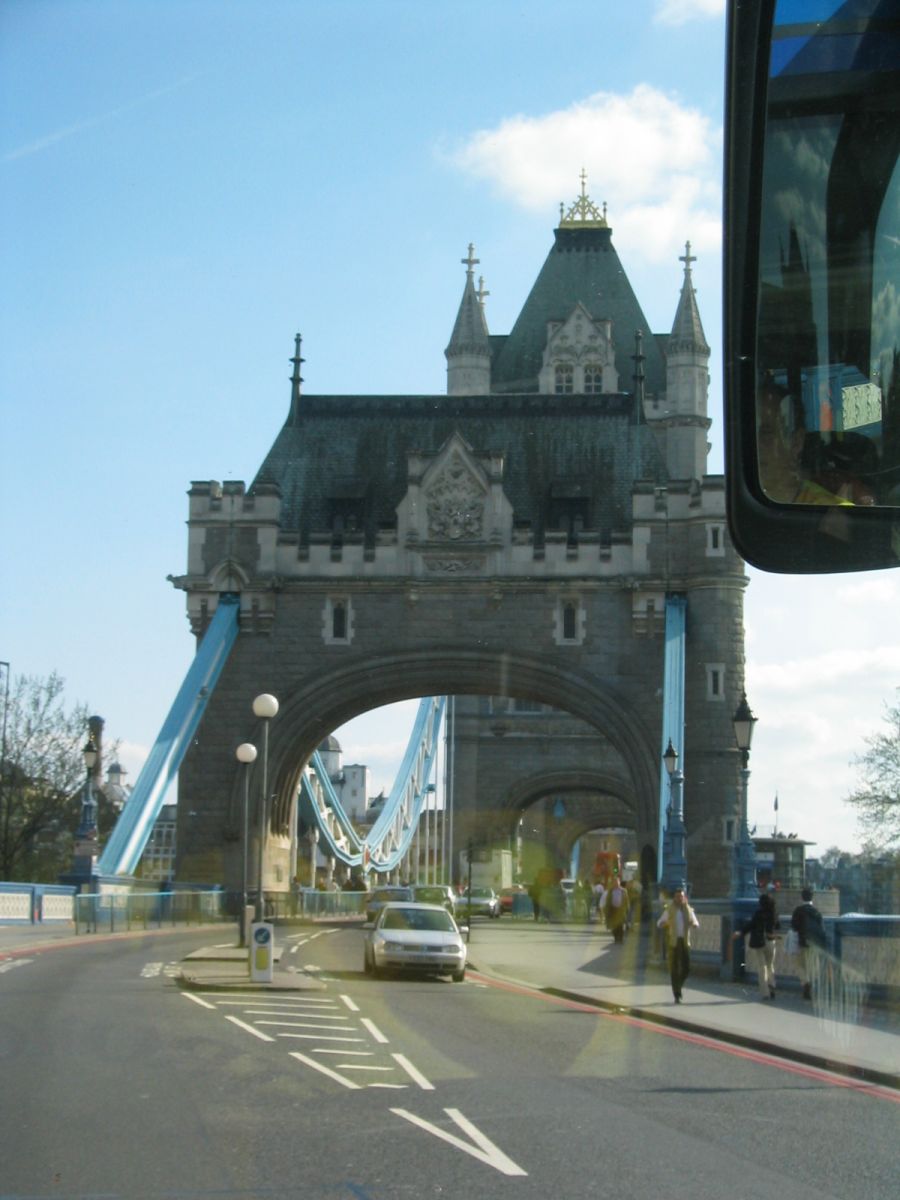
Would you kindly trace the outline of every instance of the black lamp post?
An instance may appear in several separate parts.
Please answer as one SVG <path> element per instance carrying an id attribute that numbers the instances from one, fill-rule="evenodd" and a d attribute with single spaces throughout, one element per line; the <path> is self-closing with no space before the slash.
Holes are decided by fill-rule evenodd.
<path id="1" fill-rule="evenodd" d="M 686 829 L 683 818 L 683 774 L 678 768 L 678 754 L 670 739 L 663 755 L 663 762 L 669 778 L 671 799 L 667 812 L 667 823 L 664 841 L 664 865 L 662 883 L 665 890 L 671 895 L 676 887 L 684 885 L 686 877 Z"/>
<path id="2" fill-rule="evenodd" d="M 93 797 L 92 778 L 95 765 L 97 761 L 98 751 L 91 732 L 87 742 L 83 748 L 82 753 L 86 769 L 86 776 L 83 794 L 81 820 L 75 837 L 96 840 L 97 835 L 97 805 Z"/>
<path id="3" fill-rule="evenodd" d="M 749 776 L 749 755 L 756 718 L 750 709 L 744 692 L 733 718 L 733 724 L 736 743 L 741 754 L 740 821 L 739 837 L 735 845 L 732 879 L 732 898 L 737 899 L 755 899 L 758 895 L 755 848 L 749 834 L 747 816 Z"/>

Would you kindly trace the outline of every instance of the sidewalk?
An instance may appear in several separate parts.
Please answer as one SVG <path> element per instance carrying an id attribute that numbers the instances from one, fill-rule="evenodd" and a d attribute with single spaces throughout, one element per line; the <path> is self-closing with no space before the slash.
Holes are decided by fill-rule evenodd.
<path id="1" fill-rule="evenodd" d="M 469 948 L 469 970 L 500 981 L 533 988 L 607 1010 L 701 1035 L 900 1090 L 900 1014 L 894 1009 L 854 1008 L 839 997 L 803 1001 L 795 985 L 779 991 L 775 1002 L 760 999 L 754 982 L 728 983 L 696 969 L 685 985 L 683 1004 L 675 1005 L 665 967 L 654 955 L 651 939 L 632 933 L 617 947 L 609 936 L 592 926 L 473 920 Z M 181 962 L 181 984 L 189 989 L 256 990 L 321 990 L 324 985 L 315 977 L 284 963 L 278 949 L 286 929 L 276 927 L 276 960 L 272 984 L 250 984 L 246 950 L 224 944 L 237 935 L 231 925 L 152 931 L 164 937 L 169 932 L 202 934 L 207 944 Z M 142 934 L 103 934 L 74 936 L 72 929 L 0 926 L 0 960 L 59 946 Z"/>
<path id="2" fill-rule="evenodd" d="M 699 1034 L 890 1087 L 900 1089 L 900 1015 L 894 1010 L 852 1006 L 839 998 L 804 1001 L 796 984 L 778 992 L 776 1001 L 761 1000 L 754 979 L 741 983 L 722 982 L 711 974 L 696 969 L 685 985 L 682 1004 L 675 1004 L 666 967 L 656 956 L 650 938 L 631 932 L 620 947 L 609 936 L 589 926 L 494 922 L 490 929 L 473 922 L 469 950 L 469 969 L 512 983 L 522 984 L 612 1011 Z"/>

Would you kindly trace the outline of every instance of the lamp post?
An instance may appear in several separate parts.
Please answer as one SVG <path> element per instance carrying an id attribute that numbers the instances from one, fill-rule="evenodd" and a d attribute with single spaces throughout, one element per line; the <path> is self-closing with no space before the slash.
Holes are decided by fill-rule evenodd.
<path id="1" fill-rule="evenodd" d="M 748 762 L 754 727 L 757 719 L 749 708 L 745 692 L 732 719 L 736 743 L 741 754 L 740 821 L 739 837 L 735 847 L 732 880 L 732 898 L 737 899 L 755 899 L 758 894 L 756 875 L 756 858 L 754 846 L 749 834 L 747 820 L 749 772 Z"/>
<path id="2" fill-rule="evenodd" d="M 254 700 L 252 706 L 254 715 L 263 722 L 262 775 L 258 861 L 258 898 L 257 921 L 261 922 L 265 920 L 264 884 L 264 864 L 265 842 L 268 819 L 268 748 L 269 723 L 279 712 L 279 702 L 272 694 L 260 694 Z"/>
<path id="3" fill-rule="evenodd" d="M 94 768 L 99 754 L 92 733 L 90 733 L 87 742 L 83 748 L 82 753 L 86 769 L 86 775 L 83 796 L 81 820 L 75 837 L 90 839 L 96 842 L 97 832 L 97 805 L 93 798 L 92 779 Z"/>
<path id="4" fill-rule="evenodd" d="M 662 883 L 666 891 L 671 895 L 675 888 L 684 884 L 686 877 L 686 829 L 683 818 L 683 774 L 678 768 L 678 754 L 670 739 L 663 757 L 663 762 L 670 781 L 670 802 L 667 812 L 667 824 L 664 842 L 664 866 Z"/>
<path id="5" fill-rule="evenodd" d="M 236 750 L 236 756 L 239 762 L 243 764 L 243 783 L 242 842 L 242 901 L 240 919 L 240 947 L 246 945 L 245 926 L 245 917 L 248 899 L 248 864 L 249 842 L 249 781 L 250 767 L 257 758 L 257 748 L 252 743 L 241 743 Z"/>
<path id="6" fill-rule="evenodd" d="M 310 882 L 309 886 L 314 890 L 316 887 L 316 871 L 317 865 L 316 860 L 319 837 L 319 832 L 318 828 L 314 826 L 309 831 L 307 835 L 310 843 Z"/>

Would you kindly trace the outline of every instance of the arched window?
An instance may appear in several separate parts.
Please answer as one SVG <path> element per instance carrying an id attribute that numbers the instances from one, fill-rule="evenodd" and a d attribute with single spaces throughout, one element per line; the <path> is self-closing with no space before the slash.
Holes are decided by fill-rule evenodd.
<path id="1" fill-rule="evenodd" d="M 603 390 L 603 372 L 601 364 L 594 362 L 585 365 L 584 372 L 584 392 L 588 394 L 601 394 Z"/>
<path id="2" fill-rule="evenodd" d="M 574 367 L 570 364 L 562 363 L 556 365 L 554 376 L 555 382 L 554 386 L 555 394 L 571 394 L 574 390 Z"/>

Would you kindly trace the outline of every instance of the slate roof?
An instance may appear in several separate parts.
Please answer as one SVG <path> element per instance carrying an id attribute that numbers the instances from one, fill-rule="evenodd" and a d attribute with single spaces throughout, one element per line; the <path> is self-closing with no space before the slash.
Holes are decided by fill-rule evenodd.
<path id="1" fill-rule="evenodd" d="M 305 541 L 311 534 L 328 532 L 340 504 L 357 504 L 367 541 L 372 541 L 378 529 L 395 528 L 396 509 L 407 490 L 407 455 L 413 451 L 436 454 L 455 431 L 459 431 L 477 454 L 498 451 L 505 453 L 504 490 L 513 507 L 515 523 L 528 523 L 537 535 L 545 529 L 552 496 L 581 495 L 587 505 L 585 528 L 606 534 L 630 529 L 632 481 L 637 478 L 665 482 L 665 468 L 653 433 L 635 414 L 635 400 L 629 395 L 509 395 L 471 396 L 303 396 L 266 457 L 252 487 L 277 484 L 282 496 L 281 528 Z"/>
<path id="2" fill-rule="evenodd" d="M 633 388 L 635 332 L 641 330 L 643 337 L 645 388 L 648 393 L 661 394 L 666 388 L 665 361 L 613 246 L 610 227 L 567 228 L 556 228 L 554 244 L 510 333 L 504 338 L 490 338 L 494 355 L 491 380 L 492 391 L 536 392 L 549 320 L 564 321 L 579 301 L 595 319 L 611 319 L 620 389 L 629 390 Z"/>

